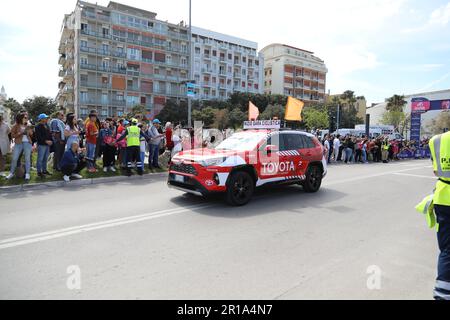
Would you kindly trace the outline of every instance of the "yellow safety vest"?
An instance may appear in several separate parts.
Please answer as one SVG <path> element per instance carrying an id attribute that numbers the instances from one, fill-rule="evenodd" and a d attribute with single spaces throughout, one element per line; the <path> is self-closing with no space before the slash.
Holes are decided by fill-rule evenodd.
<path id="1" fill-rule="evenodd" d="M 433 200 L 435 205 L 439 205 L 450 206 L 450 132 L 433 137 L 430 141 L 429 145 L 433 162 L 433 168 L 435 172 L 439 179 L 439 181 L 437 182 Z"/>
<path id="2" fill-rule="evenodd" d="M 131 126 L 127 128 L 128 133 L 127 136 L 127 145 L 128 147 L 137 146 L 139 147 L 140 145 L 140 129 L 136 126 Z"/>
<path id="3" fill-rule="evenodd" d="M 434 210 L 434 204 L 433 199 L 434 195 L 432 194 L 423 199 L 421 203 L 420 203 L 416 206 L 416 210 L 421 213 L 425 215 L 426 215 L 427 223 L 430 229 L 436 227 L 437 232 L 439 229 L 439 224 L 436 223 L 436 218 Z"/>

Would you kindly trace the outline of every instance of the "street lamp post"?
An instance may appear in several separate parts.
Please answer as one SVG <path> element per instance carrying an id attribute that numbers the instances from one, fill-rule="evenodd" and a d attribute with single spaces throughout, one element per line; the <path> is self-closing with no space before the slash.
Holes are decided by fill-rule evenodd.
<path id="1" fill-rule="evenodd" d="M 190 49 L 189 58 L 189 70 L 188 74 L 189 74 L 188 78 L 191 79 L 193 78 L 193 70 L 192 66 L 193 62 L 192 51 L 192 9 L 191 0 L 189 0 L 189 51 Z M 192 127 L 192 100 L 189 94 L 188 96 L 188 127 Z"/>

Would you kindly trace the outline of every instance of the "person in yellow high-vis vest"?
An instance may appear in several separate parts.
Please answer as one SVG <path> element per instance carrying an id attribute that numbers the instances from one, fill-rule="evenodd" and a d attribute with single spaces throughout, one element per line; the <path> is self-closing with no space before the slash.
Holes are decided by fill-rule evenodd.
<path id="1" fill-rule="evenodd" d="M 437 235 L 440 252 L 438 264 L 438 274 L 434 294 L 435 300 L 450 300 L 450 131 L 441 135 L 436 136 L 431 139 L 429 144 L 433 163 L 434 174 L 439 178 L 433 195 L 427 197 L 415 208 L 419 211 L 425 214 L 430 228 L 437 227 Z"/>
<path id="2" fill-rule="evenodd" d="M 131 119 L 131 125 L 124 132 L 120 138 L 116 142 L 116 143 L 126 138 L 127 140 L 127 175 L 130 176 L 133 165 L 135 163 L 137 169 L 138 175 L 143 175 L 143 164 L 141 160 L 140 147 L 141 144 L 140 139 L 143 134 L 138 126 L 138 119 Z"/>

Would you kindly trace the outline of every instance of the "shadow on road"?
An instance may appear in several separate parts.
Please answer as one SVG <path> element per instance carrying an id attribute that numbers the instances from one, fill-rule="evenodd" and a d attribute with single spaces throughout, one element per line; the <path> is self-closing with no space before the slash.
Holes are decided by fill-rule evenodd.
<path id="1" fill-rule="evenodd" d="M 193 211 L 203 215 L 224 218 L 243 218 L 283 211 L 290 212 L 294 212 L 298 214 L 305 214 L 309 212 L 307 208 L 330 210 L 340 213 L 344 213 L 355 210 L 351 208 L 346 208 L 339 206 L 332 206 L 332 202 L 343 199 L 348 194 L 332 189 L 323 188 L 317 193 L 311 194 L 303 191 L 302 187 L 298 186 L 276 186 L 274 187 L 257 189 L 253 198 L 250 203 L 242 207 L 233 207 L 226 204 L 223 195 L 215 195 L 207 198 L 203 198 L 188 194 L 172 198 L 171 201 L 175 204 L 181 207 L 190 206 L 200 204 L 210 204 L 214 206 L 202 209 L 194 209 Z"/>

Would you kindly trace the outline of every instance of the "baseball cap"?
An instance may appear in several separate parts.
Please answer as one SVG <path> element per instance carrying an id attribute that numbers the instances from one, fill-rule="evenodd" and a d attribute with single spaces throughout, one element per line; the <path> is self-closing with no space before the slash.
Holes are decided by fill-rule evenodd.
<path id="1" fill-rule="evenodd" d="M 38 116 L 38 121 L 40 121 L 44 119 L 48 119 L 50 117 L 43 113 Z"/>
<path id="2" fill-rule="evenodd" d="M 130 121 L 134 124 L 138 124 L 138 120 L 134 118 Z"/>
<path id="3" fill-rule="evenodd" d="M 154 119 L 153 122 L 155 124 L 161 124 L 160 120 L 156 119 Z"/>

